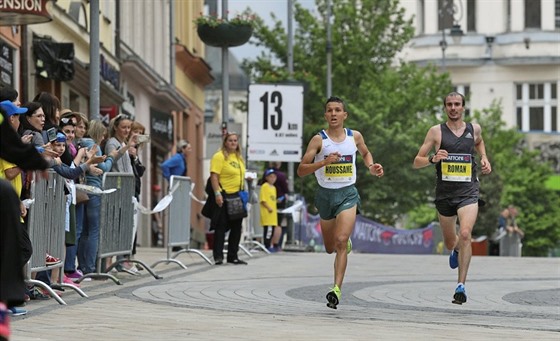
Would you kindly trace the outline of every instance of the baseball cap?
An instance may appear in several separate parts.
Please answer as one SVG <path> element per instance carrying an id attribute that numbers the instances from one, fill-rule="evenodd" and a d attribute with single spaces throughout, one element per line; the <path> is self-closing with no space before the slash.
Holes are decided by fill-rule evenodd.
<path id="1" fill-rule="evenodd" d="M 23 114 L 25 113 L 29 110 L 26 108 L 17 107 L 14 103 L 8 100 L 6 100 L 1 102 L 0 101 L 0 105 L 2 108 L 7 114 L 7 116 L 11 116 L 17 114 Z"/>
<path id="2" fill-rule="evenodd" d="M 56 136 L 56 142 L 66 142 L 67 140 L 66 135 L 63 133 L 58 132 Z"/>
<path id="3" fill-rule="evenodd" d="M 271 174 L 275 174 L 275 170 L 271 168 L 266 170 L 264 175 L 265 177 Z"/>

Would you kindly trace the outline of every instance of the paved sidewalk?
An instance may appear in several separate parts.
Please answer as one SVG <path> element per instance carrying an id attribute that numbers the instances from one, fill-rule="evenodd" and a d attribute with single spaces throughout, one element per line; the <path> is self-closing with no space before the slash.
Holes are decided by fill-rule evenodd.
<path id="1" fill-rule="evenodd" d="M 446 255 L 407 255 L 351 254 L 339 308 L 335 311 L 326 307 L 325 295 L 332 283 L 333 254 L 284 252 L 270 255 L 255 253 L 253 258 L 240 254 L 250 265 L 231 265 L 211 266 L 196 254 L 182 254 L 177 258 L 189 267 L 186 271 L 175 264 L 160 264 L 154 269 L 163 279 L 155 279 L 144 270 L 140 276 L 118 273 L 123 285 L 116 285 L 111 280 L 83 282 L 82 289 L 90 298 L 83 298 L 67 289 L 62 297 L 68 305 L 60 305 L 54 300 L 32 301 L 25 307 L 30 312 L 25 316 L 12 318 L 12 341 L 51 340 L 199 340 L 497 340 L 560 340 L 560 258 L 538 258 L 473 257 L 467 285 L 468 303 L 456 306 L 451 301 L 456 279 L 456 270 L 449 269 Z M 149 265 L 166 256 L 163 249 L 139 248 L 137 258 Z"/>

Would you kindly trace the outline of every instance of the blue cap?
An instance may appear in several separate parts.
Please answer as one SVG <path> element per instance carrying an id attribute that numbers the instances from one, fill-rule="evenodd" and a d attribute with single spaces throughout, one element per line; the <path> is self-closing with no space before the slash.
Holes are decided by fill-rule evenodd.
<path id="1" fill-rule="evenodd" d="M 66 142 L 66 135 L 63 133 L 58 132 L 56 136 L 56 140 L 54 141 L 59 142 Z"/>
<path id="2" fill-rule="evenodd" d="M 271 168 L 272 169 L 267 169 L 264 174 L 265 177 L 271 174 L 275 174 L 275 170 Z"/>
<path id="3" fill-rule="evenodd" d="M 12 101 L 8 100 L 7 100 L 0 102 L 0 105 L 2 108 L 7 114 L 7 116 L 11 116 L 17 114 L 23 114 L 27 112 L 29 110 L 26 108 L 21 108 L 15 105 Z"/>

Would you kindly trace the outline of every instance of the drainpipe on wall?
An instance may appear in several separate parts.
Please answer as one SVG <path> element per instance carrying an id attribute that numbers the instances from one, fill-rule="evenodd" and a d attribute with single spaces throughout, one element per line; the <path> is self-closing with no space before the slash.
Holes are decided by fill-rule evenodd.
<path id="1" fill-rule="evenodd" d="M 119 62 L 120 63 L 121 62 L 121 58 L 120 33 L 120 24 L 121 26 L 120 17 L 120 1 L 116 1 L 115 10 L 116 11 L 115 18 L 115 54 L 116 58 Z"/>
<path id="2" fill-rule="evenodd" d="M 175 24 L 174 16 L 174 0 L 169 0 L 169 29 L 170 51 L 170 70 L 169 81 L 172 86 L 176 85 L 175 84 L 175 45 L 174 22 Z"/>

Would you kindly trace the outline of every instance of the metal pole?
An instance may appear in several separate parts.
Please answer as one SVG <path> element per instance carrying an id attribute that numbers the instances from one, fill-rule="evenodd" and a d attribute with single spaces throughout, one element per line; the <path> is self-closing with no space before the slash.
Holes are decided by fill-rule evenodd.
<path id="1" fill-rule="evenodd" d="M 287 23 L 287 29 L 288 39 L 287 43 L 288 49 L 288 70 L 290 77 L 290 79 L 293 74 L 293 36 L 292 38 L 293 32 L 293 2 L 292 0 L 288 0 L 288 7 L 287 16 L 288 14 Z"/>
<path id="2" fill-rule="evenodd" d="M 100 120 L 100 99 L 99 101 L 100 94 L 99 90 L 100 84 L 100 55 L 99 32 L 99 0 L 91 0 L 90 5 L 90 50 L 89 81 L 90 93 L 89 92 L 90 100 L 90 118 Z"/>
<path id="3" fill-rule="evenodd" d="M 222 132 L 223 134 L 227 133 L 227 127 L 229 119 L 228 114 L 229 90 L 229 62 L 228 47 L 222 47 Z M 222 19 L 227 21 L 227 0 L 222 0 Z"/>
<path id="4" fill-rule="evenodd" d="M 288 42 L 288 70 L 290 79 L 292 78 L 293 72 L 293 11 L 293 0 L 288 0 L 288 9 L 287 13 L 288 17 L 287 20 Z M 289 193 L 294 193 L 294 163 L 289 161 L 288 166 L 288 189 Z"/>
<path id="5" fill-rule="evenodd" d="M 327 62 L 327 73 L 326 77 L 327 85 L 327 99 L 332 95 L 332 78 L 331 74 L 332 66 L 332 52 L 331 29 L 331 9 L 332 11 L 331 4 L 331 0 L 327 0 L 327 40 L 326 44 Z"/>

